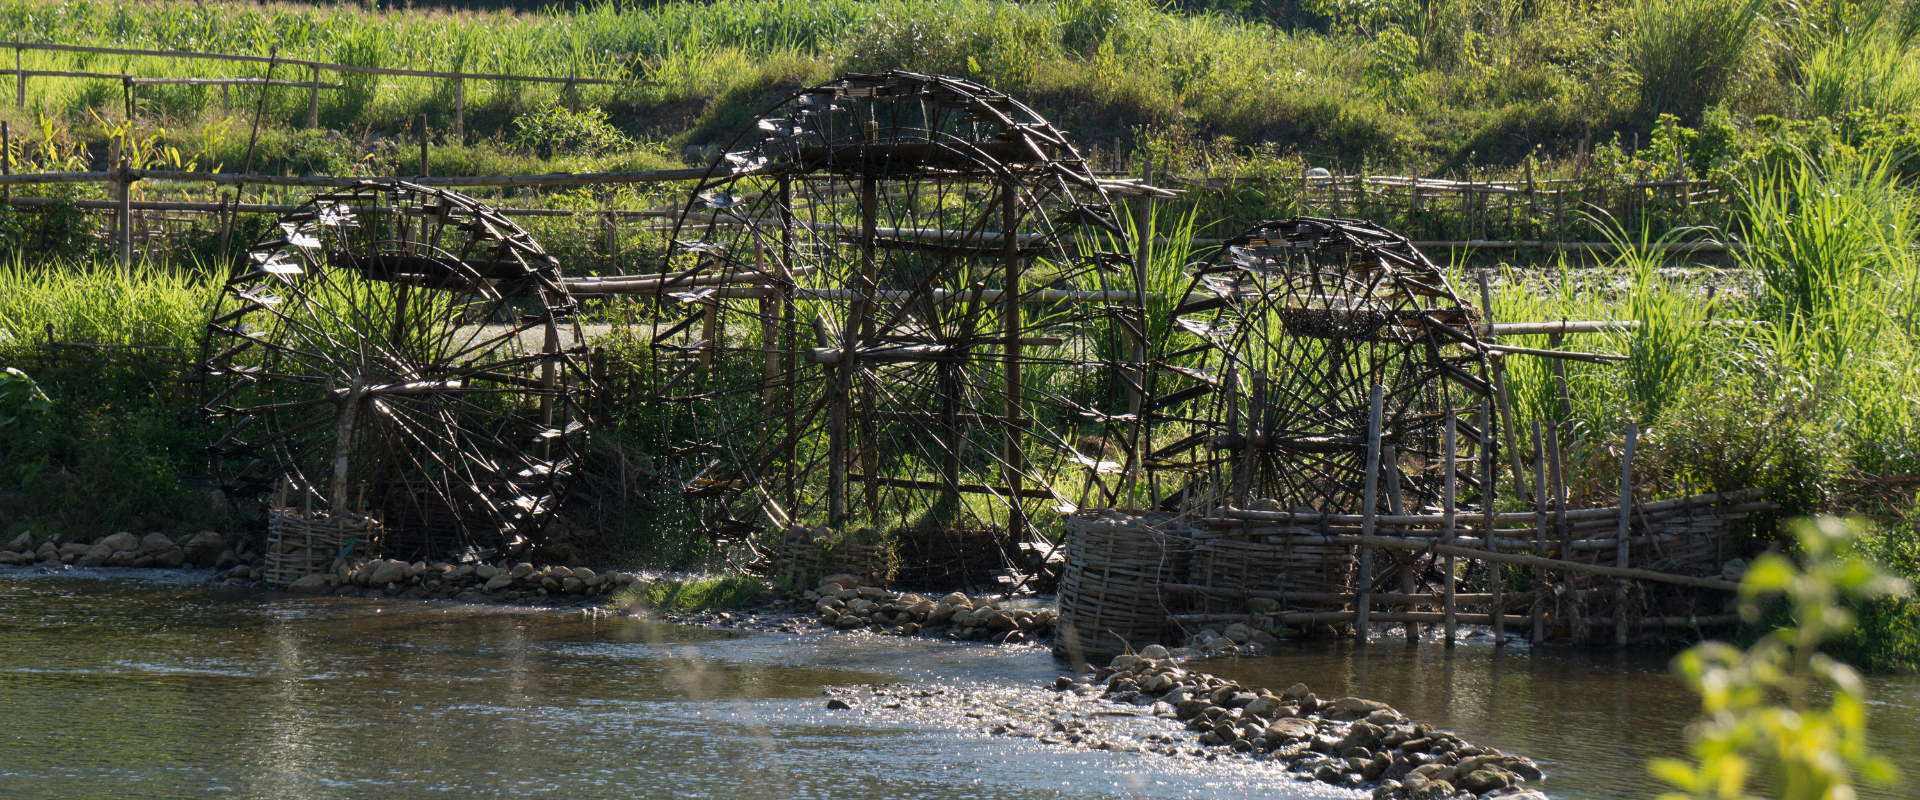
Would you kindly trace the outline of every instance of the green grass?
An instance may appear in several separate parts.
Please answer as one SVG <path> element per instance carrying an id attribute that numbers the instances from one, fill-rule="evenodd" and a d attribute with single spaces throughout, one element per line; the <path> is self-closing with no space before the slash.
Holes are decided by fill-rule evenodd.
<path id="1" fill-rule="evenodd" d="M 1617 133 L 1650 133 L 1658 113 L 1674 112 L 1690 124 L 1722 106 L 1743 120 L 1760 115 L 1840 114 L 1858 106 L 1893 113 L 1911 112 L 1911 5 L 1878 0 L 1878 32 L 1864 39 L 1822 17 L 1827 5 L 1782 9 L 1735 0 L 1618 0 L 1588 4 L 1513 4 L 1452 0 L 1413 4 L 1256 4 L 1244 15 L 1136 0 L 1009 2 L 1002 0 L 732 0 L 646 4 L 603 1 L 574 11 L 369 10 L 347 5 L 12 1 L 0 4 L 0 35 L 21 40 L 283 56 L 366 66 L 632 79 L 625 85 L 580 87 L 579 101 L 608 110 L 614 123 L 636 138 L 681 146 L 719 144 L 780 92 L 846 72 L 899 68 L 966 76 L 1021 97 L 1092 144 L 1140 147 L 1169 137 L 1221 142 L 1227 152 L 1268 142 L 1320 164 L 1426 166 L 1442 172 L 1542 155 L 1564 158 L 1591 131 L 1597 144 Z M 451 82 L 437 79 L 347 75 L 344 90 L 321 92 L 320 122 L 356 142 L 403 133 L 424 112 L 440 136 L 450 129 Z M 257 93 L 237 88 L 228 114 L 214 86 L 141 87 L 139 112 L 191 151 L 236 167 L 243 156 Z M 5 112 L 19 130 L 81 128 L 97 134 L 118 119 L 123 95 L 112 81 L 36 77 L 28 83 L 27 110 Z M 559 102 L 560 86 L 474 81 L 466 87 L 468 143 L 500 141 L 518 116 Z M 260 76 L 265 65 L 28 52 L 23 67 L 143 75 Z M 306 117 L 305 91 L 269 90 L 263 107 L 269 131 L 292 130 Z M 1770 51 L 1763 31 L 1795 46 Z M 306 78 L 285 67 L 275 77 Z"/>
<path id="2" fill-rule="evenodd" d="M 622 590 L 609 597 L 610 606 L 618 608 L 641 608 L 665 611 L 689 611 L 711 609 L 733 609 L 750 607 L 758 603 L 769 590 L 764 580 L 746 576 L 731 575 L 727 576 L 692 578 L 684 580 L 663 578 Z"/>

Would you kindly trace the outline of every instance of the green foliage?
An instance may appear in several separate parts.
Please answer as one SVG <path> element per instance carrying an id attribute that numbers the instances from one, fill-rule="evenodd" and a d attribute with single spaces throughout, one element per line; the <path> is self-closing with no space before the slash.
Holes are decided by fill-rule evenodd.
<path id="1" fill-rule="evenodd" d="M 766 582 L 754 577 L 731 575 L 730 576 L 690 578 L 685 580 L 662 578 L 627 588 L 610 596 L 609 605 L 618 608 L 641 608 L 669 611 L 685 611 L 752 607 L 769 591 Z"/>
<path id="2" fill-rule="evenodd" d="M 1764 24 L 1764 5 L 1756 0 L 1637 0 L 1633 7 L 1634 29 L 1627 45 L 1626 62 L 1638 79 L 1639 110 L 1650 117 L 1669 112 L 1689 121 L 1698 119 L 1705 110 L 1729 96 L 1743 66 L 1749 61 Z"/>
<path id="3" fill-rule="evenodd" d="M 1765 603 L 1784 601 L 1791 620 L 1744 651 L 1722 642 L 1706 642 L 1677 657 L 1674 671 L 1702 697 L 1702 718 L 1687 730 L 1693 762 L 1660 758 L 1649 763 L 1653 773 L 1681 790 L 1662 796 L 1668 800 L 1743 800 L 1756 797 L 1748 787 L 1756 779 L 1766 780 L 1782 800 L 1841 800 L 1852 797 L 1855 782 L 1892 783 L 1899 775 L 1891 762 L 1872 753 L 1866 734 L 1867 696 L 1855 670 L 1819 651 L 1822 644 L 1853 631 L 1856 618 L 1844 603 L 1909 596 L 1909 583 L 1887 575 L 1856 553 L 1856 535 L 1847 522 L 1824 516 L 1799 523 L 1794 530 L 1801 557 L 1800 565 L 1775 552 L 1756 558 L 1741 582 L 1742 616 L 1758 623 Z"/>
<path id="4" fill-rule="evenodd" d="M 51 408 L 51 401 L 29 375 L 18 369 L 11 367 L 0 368 L 0 428 L 10 425 L 23 416 L 30 413 L 44 412 Z"/>
<path id="5" fill-rule="evenodd" d="M 534 150 L 547 157 L 564 152 L 583 152 L 591 154 L 630 147 L 632 142 L 608 122 L 607 112 L 597 107 L 587 107 L 577 112 L 560 105 L 551 105 L 515 117 L 509 140 L 513 145 Z"/>

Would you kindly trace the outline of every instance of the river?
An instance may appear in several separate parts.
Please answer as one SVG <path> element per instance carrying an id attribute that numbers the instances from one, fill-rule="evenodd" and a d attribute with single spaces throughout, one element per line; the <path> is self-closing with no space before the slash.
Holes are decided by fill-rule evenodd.
<path id="1" fill-rule="evenodd" d="M 1359 797 L 1254 766 L 1070 749 L 875 714 L 824 709 L 823 686 L 880 682 L 1029 689 L 1060 674 L 1044 650 L 894 638 L 742 633 L 533 609 L 269 594 L 196 583 L 192 574 L 109 570 L 0 569 L 0 797 L 17 798 L 637 796 L 795 798 Z M 1649 753 L 1673 753 L 1693 702 L 1651 656 L 1528 655 L 1479 647 L 1325 645 L 1293 646 L 1284 657 L 1211 662 L 1206 669 L 1280 688 L 1302 679 L 1323 696 L 1352 693 L 1381 699 L 1476 741 L 1535 757 L 1550 771 L 1545 787 L 1555 797 L 1648 797 L 1655 788 L 1638 764 Z M 1879 741 L 1899 761 L 1920 752 L 1920 689 L 1912 679 L 1875 679 Z"/>

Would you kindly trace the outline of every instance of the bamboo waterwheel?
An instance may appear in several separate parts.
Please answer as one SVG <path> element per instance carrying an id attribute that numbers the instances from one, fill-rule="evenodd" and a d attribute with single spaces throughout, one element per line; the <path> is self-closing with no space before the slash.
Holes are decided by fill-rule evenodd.
<path id="1" fill-rule="evenodd" d="M 1063 510 L 1109 502 L 1123 470 L 1129 388 L 1120 375 L 1136 365 L 1136 343 L 1121 320 L 1140 320 L 1129 238 L 1110 204 L 1108 189 L 1057 128 L 1008 96 L 960 79 L 891 72 L 847 78 L 800 91 L 761 118 L 731 145 L 674 227 L 667 273 L 717 282 L 751 276 L 760 287 L 691 286 L 675 295 L 681 307 L 651 329 L 659 401 L 683 410 L 697 436 L 687 443 L 686 491 L 706 502 L 709 528 L 739 535 L 790 525 L 919 532 L 991 531 L 1006 543 L 1047 527 Z"/>
<path id="2" fill-rule="evenodd" d="M 254 245 L 227 281 L 208 329 L 201 361 L 207 389 L 202 410 L 216 431 L 208 449 L 227 493 L 249 513 L 262 514 L 269 494 L 291 507 L 373 516 L 385 522 L 387 556 L 441 558 L 492 550 L 520 552 L 531 543 L 562 496 L 584 438 L 582 336 L 555 260 L 511 221 L 461 194 L 399 182 L 370 182 L 313 197 L 280 220 L 270 237 Z"/>
<path id="3" fill-rule="evenodd" d="M 1490 392 L 1488 352 L 1471 324 L 1479 313 L 1455 294 L 1444 273 L 1402 237 L 1361 221 L 1304 217 L 1262 224 L 1225 242 L 1218 253 L 1194 270 L 1158 364 L 1150 467 L 1169 492 L 1168 505 L 1204 509 L 1270 498 L 1290 508 L 1359 514 L 1366 469 L 1372 388 L 1383 387 L 1382 443 L 1393 450 L 1396 490 L 1380 492 L 1381 511 L 1398 501 L 1410 512 L 1442 502 L 1443 430 L 1450 410 L 1459 422 L 1456 459 L 1465 486 L 1478 486 L 1478 471 L 1470 468 L 1486 425 L 1476 421 Z"/>

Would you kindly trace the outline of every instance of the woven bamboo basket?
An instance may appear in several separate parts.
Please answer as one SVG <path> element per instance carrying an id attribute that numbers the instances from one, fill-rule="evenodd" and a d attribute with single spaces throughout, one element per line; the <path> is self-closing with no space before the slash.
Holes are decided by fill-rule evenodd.
<path id="1" fill-rule="evenodd" d="M 320 511 L 309 513 L 296 509 L 275 509 L 270 517 L 262 580 L 272 586 L 287 586 L 308 575 L 325 572 L 337 558 L 365 549 L 380 538 L 383 528 L 377 519 L 355 515 L 335 517 Z"/>
<path id="2" fill-rule="evenodd" d="M 1184 580 L 1188 570 L 1191 532 L 1182 522 L 1157 515 L 1107 510 L 1070 516 L 1066 524 L 1065 563 L 1059 596 L 1060 614 L 1055 652 L 1076 661 L 1098 661 L 1131 648 L 1136 649 L 1164 641 L 1169 610 L 1160 587 Z"/>
<path id="3" fill-rule="evenodd" d="M 891 585 L 895 568 L 892 548 L 886 546 L 841 542 L 825 548 L 815 542 L 816 532 L 812 529 L 796 526 L 787 531 L 776 551 L 774 576 L 788 578 L 789 585 L 799 588 L 809 588 L 812 581 L 830 574 L 853 574 L 865 586 L 886 587 Z"/>
<path id="4" fill-rule="evenodd" d="M 1326 592 L 1342 593 L 1351 591 L 1354 562 L 1354 546 L 1326 543 L 1324 537 L 1303 532 L 1292 535 L 1260 537 L 1260 542 L 1203 533 L 1196 537 L 1187 583 L 1214 588 L 1271 591 Z M 1245 601 L 1229 601 L 1196 595 L 1197 612 L 1236 612 L 1245 610 Z"/>

